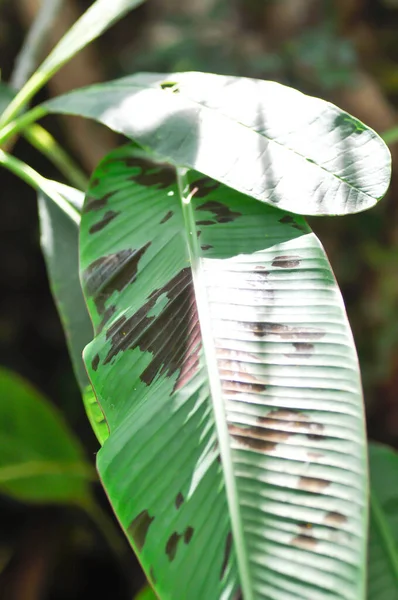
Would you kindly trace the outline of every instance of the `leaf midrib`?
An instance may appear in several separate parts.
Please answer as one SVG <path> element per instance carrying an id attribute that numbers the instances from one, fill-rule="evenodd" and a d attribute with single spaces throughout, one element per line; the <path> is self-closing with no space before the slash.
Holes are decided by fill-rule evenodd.
<path id="1" fill-rule="evenodd" d="M 243 596 L 247 600 L 254 600 L 254 595 L 250 578 L 250 573 L 247 550 L 235 476 L 233 468 L 225 408 L 223 400 L 215 350 L 212 340 L 210 320 L 206 290 L 202 281 L 203 275 L 197 234 L 192 205 L 189 196 L 184 193 L 187 189 L 186 169 L 177 169 L 178 188 L 181 202 L 191 266 L 192 276 L 199 319 L 203 350 L 205 358 L 205 367 L 207 371 L 215 424 L 221 457 L 227 498 L 230 514 L 232 530 Z"/>

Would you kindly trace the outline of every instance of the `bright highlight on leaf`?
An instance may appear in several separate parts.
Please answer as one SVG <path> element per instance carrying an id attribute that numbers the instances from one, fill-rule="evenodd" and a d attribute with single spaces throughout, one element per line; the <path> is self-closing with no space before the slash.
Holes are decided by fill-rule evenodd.
<path id="1" fill-rule="evenodd" d="M 281 209 L 307 215 L 343 215 L 365 210 L 376 204 L 386 192 L 390 181 L 391 161 L 389 151 L 377 134 L 355 118 L 328 102 L 305 95 L 291 88 L 272 82 L 202 73 L 152 74 L 143 73 L 111 82 L 77 90 L 48 102 L 44 106 L 48 111 L 79 115 L 95 119 L 133 139 L 158 157 L 176 166 L 194 169 L 228 186 Z"/>
<path id="2" fill-rule="evenodd" d="M 178 186 L 175 169 L 148 162 L 144 154 L 130 145 L 111 154 L 95 171 L 85 202 L 81 226 L 81 278 L 96 337 L 83 353 L 87 370 L 111 431 L 98 455 L 98 470 L 113 507 L 160 598 L 221 599 L 325 599 L 357 600 L 365 596 L 364 570 L 367 535 L 367 473 L 362 396 L 357 359 L 342 300 L 324 250 L 303 219 L 252 199 L 194 171 L 181 176 Z"/>

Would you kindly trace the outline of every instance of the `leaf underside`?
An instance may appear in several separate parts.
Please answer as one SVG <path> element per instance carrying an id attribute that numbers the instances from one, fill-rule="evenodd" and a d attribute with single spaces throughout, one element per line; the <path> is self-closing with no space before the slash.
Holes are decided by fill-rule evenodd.
<path id="1" fill-rule="evenodd" d="M 41 237 L 41 246 L 45 260 L 51 289 L 65 333 L 67 343 L 75 375 L 82 394 L 86 412 L 95 434 L 101 445 L 108 436 L 108 428 L 91 387 L 82 358 L 83 349 L 93 336 L 93 330 L 82 293 L 79 277 L 79 269 L 78 244 L 79 230 L 77 225 L 49 198 L 43 192 L 39 192 L 38 197 L 39 217 Z M 55 182 L 51 182 L 59 194 L 80 212 L 83 206 L 84 194 L 78 190 Z"/>
<path id="2" fill-rule="evenodd" d="M 113 129 L 128 136 L 160 158 L 176 166 L 194 169 L 243 193 L 282 209 L 300 214 L 317 215 L 354 213 L 370 208 L 385 194 L 389 184 L 391 169 L 391 158 L 388 148 L 375 132 L 347 113 L 327 102 L 274 82 L 201 73 L 150 74 L 142 73 L 118 80 L 77 90 L 45 103 L 46 111 L 86 116 L 98 120 Z"/>
<path id="3" fill-rule="evenodd" d="M 252 199 L 194 172 L 189 173 L 184 205 L 173 168 L 148 163 L 136 148 L 129 146 L 112 153 L 95 171 L 85 203 L 81 227 L 81 280 L 96 337 L 83 352 L 87 370 L 111 432 L 99 453 L 96 466 L 114 509 L 159 596 L 163 599 L 218 600 L 256 599 L 287 600 L 359 599 L 363 597 L 367 517 L 366 498 L 367 475 L 361 389 L 357 359 L 342 300 L 323 248 L 304 220 Z"/>

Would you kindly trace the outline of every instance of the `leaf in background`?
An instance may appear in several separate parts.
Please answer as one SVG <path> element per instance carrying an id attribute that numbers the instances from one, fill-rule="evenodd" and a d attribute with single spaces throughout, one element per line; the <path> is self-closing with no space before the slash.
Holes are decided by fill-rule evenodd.
<path id="1" fill-rule="evenodd" d="M 80 115 L 95 119 L 130 137 L 162 159 L 177 166 L 195 169 L 239 191 L 283 209 L 302 214 L 318 215 L 355 213 L 370 208 L 386 193 L 390 181 L 391 161 L 389 150 L 375 132 L 353 117 L 329 103 L 303 94 L 293 89 L 274 82 L 201 73 L 179 73 L 175 74 L 140 74 L 107 83 L 80 89 L 45 103 L 44 107 L 51 112 Z"/>
<path id="2" fill-rule="evenodd" d="M 146 0 L 96 0 L 67 32 L 7 107 L 5 111 L 0 117 L 0 127 L 4 126 L 14 118 L 42 86 L 67 62 L 81 50 L 119 20 L 131 10 L 143 3 Z"/>
<path id="3" fill-rule="evenodd" d="M 0 367 L 0 491 L 21 501 L 44 502 L 69 502 L 86 505 L 90 498 L 89 483 L 96 474 L 86 460 L 78 442 L 70 432 L 55 408 L 37 391 L 23 379 Z"/>
<path id="4" fill-rule="evenodd" d="M 398 593 L 398 454 L 390 448 L 379 444 L 371 443 L 369 449 L 371 488 L 370 515 L 370 533 L 368 563 L 368 600 L 396 600 Z"/>
<path id="5" fill-rule="evenodd" d="M 77 225 L 50 199 L 43 192 L 39 192 L 38 198 L 41 235 L 41 246 L 45 258 L 50 285 L 63 326 L 75 374 L 82 393 L 87 414 L 94 431 L 100 443 L 108 436 L 108 429 L 90 384 L 82 358 L 83 348 L 93 339 L 93 330 L 81 289 L 79 275 L 78 240 L 79 233 Z M 80 211 L 84 200 L 84 194 L 76 189 L 55 182 L 51 182 L 59 193 L 71 204 Z"/>
<path id="6" fill-rule="evenodd" d="M 14 91 L 7 85 L 0 81 L 0 115 L 2 114 L 15 95 L 15 91 Z"/>
<path id="7" fill-rule="evenodd" d="M 193 172 L 181 199 L 174 169 L 145 162 L 143 154 L 128 146 L 113 153 L 95 170 L 82 215 L 80 246 L 82 282 L 96 337 L 85 350 L 84 357 L 90 378 L 110 427 L 110 435 L 97 455 L 97 467 L 112 505 L 160 599 L 188 598 L 192 600 L 267 599 L 358 600 L 364 597 L 367 514 L 367 472 L 363 406 L 357 358 L 342 299 L 323 248 L 304 220 L 248 197 Z"/>
<path id="8" fill-rule="evenodd" d="M 48 56 L 39 68 L 37 72 L 49 72 L 53 73 L 82 49 L 108 29 L 129 12 L 144 2 L 144 0 L 102 0 L 96 0 L 69 30 Z"/>

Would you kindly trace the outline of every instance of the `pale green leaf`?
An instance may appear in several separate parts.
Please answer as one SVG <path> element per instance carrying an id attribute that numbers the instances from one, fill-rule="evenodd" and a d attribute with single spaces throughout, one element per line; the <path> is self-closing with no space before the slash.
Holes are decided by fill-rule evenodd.
<path id="1" fill-rule="evenodd" d="M 132 138 L 142 146 L 151 150 L 161 159 L 180 167 L 192 168 L 241 192 L 280 208 L 302 214 L 317 215 L 354 213 L 370 208 L 386 193 L 390 181 L 391 160 L 388 148 L 375 132 L 350 115 L 331 104 L 274 82 L 201 73 L 179 73 L 175 74 L 139 74 L 111 82 L 77 90 L 48 102 L 44 106 L 47 111 L 86 116 L 95 119 Z"/>
<path id="2" fill-rule="evenodd" d="M 81 289 L 79 278 L 78 238 L 79 232 L 77 224 L 73 221 L 50 199 L 43 192 L 39 192 L 38 198 L 41 235 L 41 245 L 47 268 L 50 285 L 65 333 L 66 339 L 74 370 L 83 398 L 86 411 L 94 431 L 101 444 L 107 436 L 108 430 L 101 411 L 91 387 L 82 358 L 83 349 L 91 340 L 93 336 L 93 330 Z M 84 194 L 76 189 L 55 182 L 51 182 L 59 194 L 80 212 L 83 204 Z"/>

